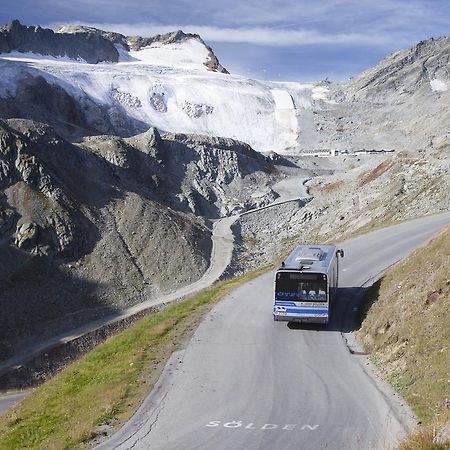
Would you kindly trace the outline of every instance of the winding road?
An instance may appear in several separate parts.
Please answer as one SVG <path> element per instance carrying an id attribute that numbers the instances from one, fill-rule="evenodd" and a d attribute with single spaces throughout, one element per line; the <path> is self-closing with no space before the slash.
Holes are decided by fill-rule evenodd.
<path id="1" fill-rule="evenodd" d="M 0 364 L 0 375 L 7 373 L 18 368 L 27 362 L 58 346 L 75 340 L 89 333 L 126 319 L 138 313 L 160 305 L 164 305 L 179 299 L 196 293 L 210 286 L 221 277 L 231 261 L 234 247 L 234 238 L 231 227 L 241 215 L 248 214 L 276 205 L 289 202 L 302 200 L 307 195 L 306 190 L 302 182 L 306 178 L 302 177 L 292 177 L 279 183 L 272 188 L 280 193 L 278 199 L 270 205 L 248 211 L 228 217 L 216 220 L 213 225 L 212 236 L 212 250 L 209 267 L 199 280 L 160 297 L 151 299 L 118 312 L 87 323 L 81 326 L 30 346 Z M 6 397 L 0 397 L 0 412 L 6 410 L 11 404 Z"/>
<path id="2" fill-rule="evenodd" d="M 450 221 L 450 213 L 407 222 L 358 237 L 342 243 L 346 256 L 342 262 L 341 285 L 333 320 L 327 328 L 308 325 L 293 326 L 272 321 L 273 273 L 267 273 L 237 288 L 215 307 L 201 324 L 185 350 L 175 353 L 169 361 L 158 383 L 132 419 L 99 449 L 228 449 L 232 448 L 261 449 L 391 449 L 413 425 L 413 418 L 390 391 L 371 376 L 366 356 L 350 352 L 347 343 L 353 327 L 353 320 L 363 289 L 381 275 L 388 267 L 404 257 Z"/>

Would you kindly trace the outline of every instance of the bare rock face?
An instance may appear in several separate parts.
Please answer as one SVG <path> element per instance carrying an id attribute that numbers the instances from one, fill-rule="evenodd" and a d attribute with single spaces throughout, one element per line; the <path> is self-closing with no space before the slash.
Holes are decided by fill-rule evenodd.
<path id="1" fill-rule="evenodd" d="M 49 236 L 46 236 L 42 229 L 35 222 L 25 222 L 17 225 L 14 244 L 19 248 L 29 252 L 34 255 L 46 256 L 50 254 L 51 250 L 51 242 L 49 242 Z"/>
<path id="2" fill-rule="evenodd" d="M 228 139 L 183 135 L 162 135 L 154 128 L 131 138 L 104 136 L 87 137 L 78 145 L 67 142 L 47 125 L 26 120 L 10 119 L 0 122 L 0 292 L 0 309 L 0 345 L 4 357 L 8 357 L 10 349 L 25 345 L 38 335 L 43 338 L 170 291 L 200 278 L 208 266 L 211 250 L 211 232 L 204 217 L 217 217 L 272 200 L 274 195 L 270 188 L 276 171 L 269 161 L 246 144 Z M 260 196 L 253 196 L 256 190 L 261 190 Z"/>
<path id="3" fill-rule="evenodd" d="M 157 130 L 150 130 L 140 138 L 143 150 L 138 150 L 122 139 L 106 137 L 95 139 L 97 146 L 70 144 L 46 125 L 25 120 L 0 121 L 0 293 L 0 306 L 3 312 L 0 316 L 0 349 L 16 348 L 38 335 L 43 338 L 177 288 L 200 278 L 208 266 L 211 250 L 211 233 L 203 219 L 167 207 L 167 200 L 161 195 L 152 179 L 162 140 Z"/>
<path id="4" fill-rule="evenodd" d="M 66 192 L 65 186 L 54 174 L 52 169 L 49 170 L 48 161 L 52 159 L 52 153 L 59 151 L 64 144 L 46 127 L 41 125 L 29 128 L 23 133 L 10 127 L 7 122 L 0 121 L 0 158 L 1 162 L 0 187 L 5 195 L 3 204 L 17 213 L 15 240 L 17 246 L 33 253 L 43 252 L 47 254 L 53 252 L 76 256 L 81 250 L 75 239 L 75 233 L 83 231 L 87 223 L 79 222 L 80 217 L 72 200 Z M 46 146 L 45 151 L 41 146 L 44 142 Z"/>
<path id="5" fill-rule="evenodd" d="M 145 133 L 128 139 L 115 140 L 112 146 L 107 139 L 102 146 L 97 138 L 90 138 L 86 144 L 106 154 L 114 148 L 115 156 L 126 149 L 126 159 L 135 174 L 144 182 L 154 186 L 153 192 L 166 201 L 171 207 L 200 216 L 215 218 L 258 206 L 262 206 L 272 201 L 276 196 L 270 188 L 276 175 L 276 171 L 272 163 L 259 153 L 255 151 L 247 144 L 231 139 L 185 134 L 165 134 L 161 137 L 156 129 L 152 128 Z M 138 155 L 142 153 L 152 156 L 144 163 Z M 258 191 L 260 195 L 251 195 Z"/>
<path id="6" fill-rule="evenodd" d="M 450 60 L 450 37 L 441 37 L 422 41 L 410 49 L 399 51 L 389 56 L 353 80 L 348 85 L 349 91 L 348 95 L 356 99 L 370 99 L 378 101 L 402 102 L 401 97 L 405 98 L 423 93 L 446 92 L 450 87 L 450 76 L 448 72 L 448 67 Z"/>
<path id="7" fill-rule="evenodd" d="M 57 57 L 68 57 L 74 59 L 82 59 L 89 63 L 95 64 L 101 62 L 117 62 L 119 58 L 119 54 L 113 43 L 104 37 L 94 29 L 85 30 L 75 33 L 55 33 L 50 29 L 45 29 L 38 26 L 22 26 L 18 20 L 11 21 L 11 23 L 0 28 L 0 52 L 5 53 L 15 51 L 24 53 L 29 52 Z"/>

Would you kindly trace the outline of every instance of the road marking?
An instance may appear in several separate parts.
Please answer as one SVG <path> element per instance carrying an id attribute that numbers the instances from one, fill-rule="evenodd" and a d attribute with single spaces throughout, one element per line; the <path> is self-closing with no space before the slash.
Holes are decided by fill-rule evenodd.
<path id="1" fill-rule="evenodd" d="M 273 430 L 277 429 L 287 431 L 292 431 L 298 428 L 303 431 L 309 430 L 314 431 L 320 426 L 318 424 L 314 425 L 306 424 L 302 425 L 294 424 L 290 424 L 280 425 L 271 423 L 267 423 L 263 425 L 258 425 L 254 423 L 244 423 L 244 421 L 236 420 L 225 422 L 215 420 L 207 423 L 204 427 L 221 427 L 230 429 L 234 429 L 241 428 L 251 430 Z"/>

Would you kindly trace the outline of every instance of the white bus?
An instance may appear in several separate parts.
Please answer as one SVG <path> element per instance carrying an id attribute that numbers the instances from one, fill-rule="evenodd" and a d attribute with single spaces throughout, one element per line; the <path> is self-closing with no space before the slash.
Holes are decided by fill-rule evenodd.
<path id="1" fill-rule="evenodd" d="M 273 309 L 273 316 L 275 321 L 328 323 L 330 316 L 330 309 L 337 293 L 339 273 L 339 259 L 344 256 L 344 251 L 332 245 L 297 245 L 277 271 L 275 277 L 275 297 Z"/>

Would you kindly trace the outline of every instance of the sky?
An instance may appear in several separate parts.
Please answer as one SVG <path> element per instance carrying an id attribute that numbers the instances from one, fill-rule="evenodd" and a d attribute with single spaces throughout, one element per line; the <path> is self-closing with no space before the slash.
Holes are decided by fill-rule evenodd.
<path id="1" fill-rule="evenodd" d="M 55 27 L 72 22 L 120 32 L 127 35 L 149 36 L 179 29 L 199 34 L 213 49 L 222 64 L 231 72 L 254 78 L 285 81 L 340 80 L 355 76 L 378 62 L 392 52 L 413 46 L 421 40 L 449 34 L 450 12 L 450 0 L 411 0 L 407 1 L 391 0 L 225 0 L 49 0 L 1 0 L 0 23 L 6 23 L 18 18 L 23 24 Z"/>

